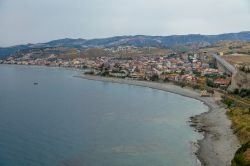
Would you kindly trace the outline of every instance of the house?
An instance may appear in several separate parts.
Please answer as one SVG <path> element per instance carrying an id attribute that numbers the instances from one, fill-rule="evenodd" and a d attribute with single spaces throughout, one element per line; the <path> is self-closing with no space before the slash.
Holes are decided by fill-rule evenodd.
<path id="1" fill-rule="evenodd" d="M 231 82 L 231 80 L 229 79 L 219 78 L 214 80 L 214 84 L 220 86 L 229 86 Z"/>

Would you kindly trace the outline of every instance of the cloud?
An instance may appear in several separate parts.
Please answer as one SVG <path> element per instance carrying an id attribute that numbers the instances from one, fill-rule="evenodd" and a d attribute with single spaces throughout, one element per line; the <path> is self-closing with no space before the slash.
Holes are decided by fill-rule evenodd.
<path id="1" fill-rule="evenodd" d="M 0 0 L 0 34 L 1 38 L 0 42 L 0 46 L 26 43 L 33 42 L 31 43 L 43 42 L 55 39 L 68 37 L 73 38 L 96 38 L 120 35 L 134 35 L 138 34 L 153 35 L 161 35 L 184 34 L 192 33 L 213 34 L 250 30 L 249 17 L 250 19 L 250 0 L 188 0 L 188 3 L 183 3 L 183 0 L 105 0 L 52 0 Z"/>
<path id="2" fill-rule="evenodd" d="M 250 13 L 250 1 L 248 0 L 246 0 L 248 10 Z"/>
<path id="3" fill-rule="evenodd" d="M 0 12 L 1 14 L 1 10 L 4 9 L 5 5 L 7 2 L 7 0 L 0 0 L 0 10 L 1 8 Z"/>

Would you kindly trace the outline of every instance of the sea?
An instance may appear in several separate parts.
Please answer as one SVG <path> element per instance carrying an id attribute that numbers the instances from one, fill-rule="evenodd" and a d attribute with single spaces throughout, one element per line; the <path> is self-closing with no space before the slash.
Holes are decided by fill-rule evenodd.
<path id="1" fill-rule="evenodd" d="M 189 126 L 189 117 L 208 111 L 208 107 L 201 102 L 197 100 L 166 92 L 149 88 L 130 85 L 88 80 L 76 77 L 83 71 L 58 68 L 27 66 L 8 65 L 0 65 L 0 166 L 195 166 L 197 161 L 196 156 L 192 153 L 193 149 L 192 143 L 203 137 Z"/>

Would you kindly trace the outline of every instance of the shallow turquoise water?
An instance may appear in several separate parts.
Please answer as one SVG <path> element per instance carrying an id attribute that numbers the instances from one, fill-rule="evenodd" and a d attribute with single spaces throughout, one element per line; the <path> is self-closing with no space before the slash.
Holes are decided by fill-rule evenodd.
<path id="1" fill-rule="evenodd" d="M 59 165 L 80 166 L 194 166 L 197 160 L 191 155 L 190 148 L 190 142 L 202 137 L 191 129 L 187 122 L 190 116 L 195 115 L 208 110 L 208 108 L 200 102 L 196 100 L 165 92 L 149 88 L 86 80 L 73 77 L 79 72 L 54 68 L 0 65 L 0 166 L 54 166 Z M 33 85 L 33 82 L 39 82 L 39 85 Z"/>

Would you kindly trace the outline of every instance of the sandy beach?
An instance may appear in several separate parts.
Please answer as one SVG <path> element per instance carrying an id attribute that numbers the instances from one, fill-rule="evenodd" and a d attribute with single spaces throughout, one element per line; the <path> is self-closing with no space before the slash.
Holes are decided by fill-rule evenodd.
<path id="1" fill-rule="evenodd" d="M 193 98 L 201 101 L 210 108 L 209 111 L 196 116 L 190 118 L 190 125 L 195 128 L 196 131 L 203 133 L 204 137 L 202 140 L 198 140 L 198 149 L 196 154 L 202 166 L 230 166 L 234 155 L 236 151 L 240 145 L 237 138 L 233 133 L 231 126 L 231 121 L 227 118 L 226 114 L 226 110 L 223 105 L 216 102 L 213 97 L 200 97 L 200 93 L 190 88 L 182 88 L 178 86 L 168 83 L 160 83 L 145 81 L 140 81 L 125 79 L 121 79 L 105 77 L 85 75 L 75 76 L 90 80 L 110 82 L 124 84 L 147 87 L 177 94 L 184 96 Z"/>

